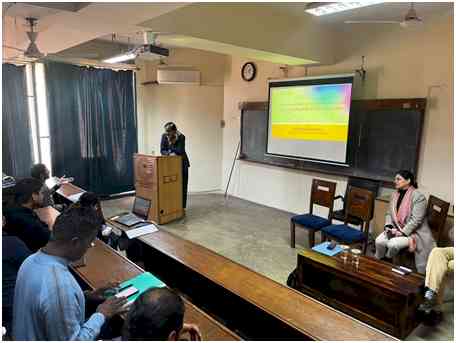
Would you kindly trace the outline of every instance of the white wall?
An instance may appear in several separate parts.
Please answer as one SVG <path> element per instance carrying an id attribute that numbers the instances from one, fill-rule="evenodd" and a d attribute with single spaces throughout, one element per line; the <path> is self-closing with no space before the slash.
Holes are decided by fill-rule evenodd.
<path id="1" fill-rule="evenodd" d="M 190 159 L 191 166 L 189 172 L 189 192 L 196 192 L 213 190 L 221 188 L 222 142 L 222 131 L 220 123 L 223 117 L 223 77 L 226 59 L 224 55 L 188 49 L 171 49 L 170 57 L 166 59 L 169 65 L 191 65 L 201 71 L 202 81 L 202 86 L 182 85 L 141 85 L 142 82 L 156 79 L 156 62 L 141 62 L 140 69 L 137 75 L 138 131 L 138 138 L 139 152 L 149 154 L 160 154 L 160 141 L 164 124 L 169 121 L 175 122 L 179 130 L 186 135 L 186 149 Z"/>
<path id="2" fill-rule="evenodd" d="M 453 17 L 451 13 L 439 17 L 431 18 L 420 28 L 406 30 L 399 27 L 385 26 L 348 26 L 339 33 L 339 62 L 334 65 L 309 68 L 308 76 L 351 72 L 360 66 L 362 54 L 366 56 L 367 79 L 365 85 L 356 89 L 354 96 L 358 98 L 397 98 L 428 97 L 429 106 L 426 113 L 418 173 L 418 183 L 426 195 L 431 193 L 453 203 L 453 31 Z M 302 212 L 308 208 L 311 181 L 314 177 L 338 181 L 337 194 L 343 193 L 346 186 L 346 178 L 284 169 L 246 162 L 238 160 L 230 187 L 230 193 L 255 202 L 293 212 Z M 284 78 L 278 64 L 257 61 L 257 78 L 251 82 L 244 82 L 240 76 L 240 69 L 247 60 L 237 57 L 230 57 L 228 61 L 224 94 L 224 117 L 227 125 L 223 132 L 223 153 L 222 184 L 226 184 L 235 150 L 239 140 L 240 116 L 238 105 L 239 101 L 267 101 L 267 78 Z M 304 67 L 292 67 L 288 77 L 305 76 Z"/>

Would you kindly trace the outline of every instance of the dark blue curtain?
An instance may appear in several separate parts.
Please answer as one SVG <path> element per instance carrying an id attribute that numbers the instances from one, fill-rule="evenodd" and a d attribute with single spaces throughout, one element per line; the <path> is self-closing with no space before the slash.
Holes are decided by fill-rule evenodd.
<path id="1" fill-rule="evenodd" d="M 20 178 L 30 176 L 30 170 L 33 162 L 31 132 L 27 101 L 25 73 L 25 67 L 20 67 L 10 64 L 2 64 L 2 94 L 3 98 L 2 109 L 2 156 L 3 172 L 9 175 Z"/>
<path id="2" fill-rule="evenodd" d="M 62 175 L 73 176 L 76 184 L 85 189 L 104 195 L 118 193 L 134 189 L 133 163 L 133 155 L 137 150 L 137 134 L 136 103 L 134 85 L 134 76 L 132 71 L 115 71 L 104 69 L 84 68 L 68 64 L 49 62 L 46 66 L 46 80 L 52 156 L 53 174 L 58 176 Z"/>

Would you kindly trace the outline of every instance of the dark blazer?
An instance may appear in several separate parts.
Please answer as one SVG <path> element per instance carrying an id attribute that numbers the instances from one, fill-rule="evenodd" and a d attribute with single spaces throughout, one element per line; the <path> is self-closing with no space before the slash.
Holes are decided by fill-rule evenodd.
<path id="1" fill-rule="evenodd" d="M 163 134 L 161 140 L 161 145 L 160 150 L 162 155 L 169 155 L 173 153 L 177 155 L 182 156 L 183 163 L 183 167 L 186 168 L 190 167 L 190 164 L 189 159 L 185 150 L 185 136 L 181 133 L 180 132 L 177 136 L 177 140 L 176 140 L 175 144 L 170 144 L 170 143 L 166 134 Z"/>
<path id="2" fill-rule="evenodd" d="M 46 223 L 42 222 L 34 211 L 25 207 L 10 208 L 5 214 L 6 222 L 6 230 L 8 234 L 16 236 L 25 243 L 29 250 L 35 252 L 42 247 L 46 245 L 50 238 L 51 233 Z"/>
<path id="3" fill-rule="evenodd" d="M 2 236 L 2 280 L 3 278 L 2 287 L 2 311 L 4 319 L 8 318 L 11 322 L 12 318 L 12 309 L 14 297 L 14 289 L 18 271 L 22 263 L 31 253 L 24 243 L 16 236 L 10 236 L 3 233 Z"/>

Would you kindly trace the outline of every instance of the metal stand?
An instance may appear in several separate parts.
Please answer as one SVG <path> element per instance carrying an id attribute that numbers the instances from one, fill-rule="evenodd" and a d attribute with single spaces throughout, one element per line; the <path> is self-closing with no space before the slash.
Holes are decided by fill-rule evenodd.
<path id="1" fill-rule="evenodd" d="M 237 158 L 239 152 L 240 146 L 240 142 L 239 140 L 237 147 L 235 155 L 233 161 L 232 166 L 230 171 L 229 180 L 228 180 L 224 196 L 226 200 L 227 197 L 228 191 L 228 190 L 230 183 L 232 175 L 233 169 L 234 171 L 235 162 Z"/>

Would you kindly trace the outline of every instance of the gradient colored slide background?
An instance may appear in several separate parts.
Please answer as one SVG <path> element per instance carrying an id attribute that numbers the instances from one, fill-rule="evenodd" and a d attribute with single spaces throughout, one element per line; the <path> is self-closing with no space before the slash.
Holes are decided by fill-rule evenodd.
<path id="1" fill-rule="evenodd" d="M 300 140 L 315 141 L 328 141 L 347 142 L 348 132 L 349 113 L 351 98 L 351 90 L 352 84 L 347 84 L 300 86 L 286 87 L 277 87 L 271 88 L 270 110 L 271 130 L 271 137 L 278 139 Z"/>

